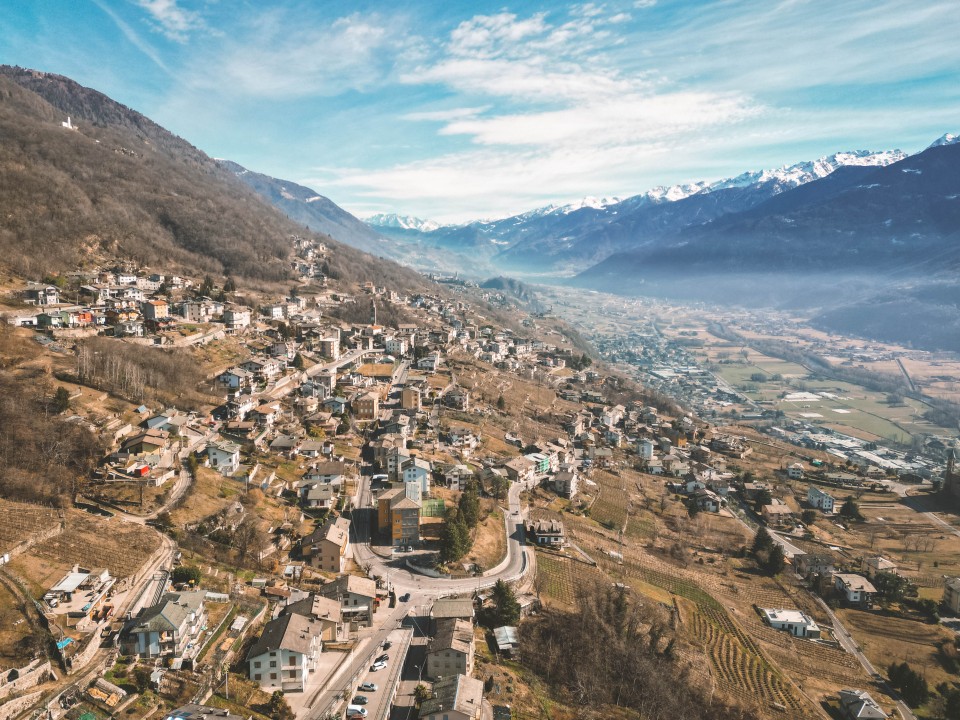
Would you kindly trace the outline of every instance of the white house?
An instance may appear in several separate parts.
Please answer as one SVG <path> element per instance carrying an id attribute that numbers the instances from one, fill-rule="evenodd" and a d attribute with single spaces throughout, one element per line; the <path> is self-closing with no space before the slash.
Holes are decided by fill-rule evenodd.
<path id="1" fill-rule="evenodd" d="M 419 485 L 423 496 L 429 495 L 432 466 L 430 462 L 422 459 L 414 457 L 404 462 L 402 466 L 401 479 L 404 483 L 415 483 Z"/>
<path id="2" fill-rule="evenodd" d="M 867 579 L 860 575 L 847 573 L 838 573 L 834 575 L 836 590 L 841 593 L 848 604 L 855 605 L 868 605 L 877 591 L 873 585 Z"/>
<path id="3" fill-rule="evenodd" d="M 223 321 L 226 326 L 227 330 L 234 331 L 246 328 L 250 326 L 251 318 L 251 312 L 249 308 L 235 306 L 226 308 L 223 310 Z"/>
<path id="4" fill-rule="evenodd" d="M 207 446 L 207 454 L 209 463 L 211 467 L 216 469 L 222 474 L 226 476 L 232 475 L 238 469 L 240 462 L 240 446 L 235 443 L 227 441 L 216 443 L 212 443 Z"/>
<path id="5" fill-rule="evenodd" d="M 804 466 L 800 463 L 795 463 L 788 466 L 787 470 L 787 474 L 789 479 L 803 479 L 804 475 Z"/>
<path id="6" fill-rule="evenodd" d="M 825 513 L 834 513 L 835 498 L 830 494 L 813 485 L 808 486 L 807 501 L 813 507 L 819 509 Z"/>
<path id="7" fill-rule="evenodd" d="M 266 691 L 281 690 L 285 692 L 301 692 L 305 689 L 310 673 L 314 672 L 322 649 L 321 637 L 323 629 L 318 622 L 298 614 L 281 615 L 266 624 L 260 638 L 251 648 L 247 657 L 250 678 Z"/>
<path id="8" fill-rule="evenodd" d="M 811 617 L 797 610 L 774 609 L 760 608 L 769 625 L 775 629 L 784 630 L 799 638 L 820 638 L 821 629 Z"/>

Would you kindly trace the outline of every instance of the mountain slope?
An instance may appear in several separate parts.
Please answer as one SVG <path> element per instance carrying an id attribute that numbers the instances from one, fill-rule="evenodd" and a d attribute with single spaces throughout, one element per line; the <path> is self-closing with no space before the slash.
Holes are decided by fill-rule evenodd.
<path id="1" fill-rule="evenodd" d="M 350 246 L 375 254 L 392 256 L 395 249 L 393 245 L 363 222 L 327 198 L 304 186 L 251 171 L 232 161 L 218 160 L 219 165 L 279 209 L 292 220 L 318 232 L 324 233 Z"/>
<path id="2" fill-rule="evenodd" d="M 122 259 L 159 269 L 217 276 L 230 275 L 264 281 L 285 281 L 290 278 L 291 236 L 304 234 L 304 227 L 285 216 L 207 155 L 137 112 L 63 76 L 0 65 L 0 218 L 0 253 L 7 269 L 35 279 L 47 274 Z M 344 281 L 377 279 L 394 289 L 407 291 L 426 287 L 427 281 L 416 273 L 320 236 L 335 250 L 331 266 Z M 74 130 L 61 126 L 69 114 Z"/>
<path id="3" fill-rule="evenodd" d="M 730 214 L 703 225 L 682 230 L 652 246 L 611 257 L 580 275 L 582 281 L 601 282 L 627 267 L 650 276 L 683 269 L 686 274 L 711 274 L 736 271 L 770 272 L 784 269 L 841 272 L 891 271 L 900 274 L 925 272 L 940 265 L 952 266 L 960 257 L 956 241 L 960 235 L 960 144 L 938 145 L 883 168 L 852 168 L 785 193 L 741 213 Z"/>

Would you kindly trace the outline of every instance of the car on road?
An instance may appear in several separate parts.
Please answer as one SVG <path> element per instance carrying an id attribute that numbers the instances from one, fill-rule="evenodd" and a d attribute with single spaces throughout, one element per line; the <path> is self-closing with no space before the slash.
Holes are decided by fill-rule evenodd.
<path id="1" fill-rule="evenodd" d="M 389 659 L 389 655 L 385 653 L 377 657 L 374 662 L 377 663 L 381 662 L 386 663 Z"/>
<path id="2" fill-rule="evenodd" d="M 405 593 L 399 597 L 399 601 L 402 602 L 407 602 L 410 598 L 410 593 Z"/>
<path id="3" fill-rule="evenodd" d="M 358 690 L 365 692 L 377 692 L 378 687 L 375 683 L 369 682 L 365 682 L 358 685 Z"/>
<path id="4" fill-rule="evenodd" d="M 352 705 L 365 705 L 369 703 L 369 698 L 363 695 L 356 695 L 351 702 Z"/>
<path id="5" fill-rule="evenodd" d="M 406 545 L 406 551 L 409 552 L 413 552 L 414 549 L 412 545 L 408 545 L 407 547 Z"/>
<path id="6" fill-rule="evenodd" d="M 373 664 L 370 668 L 370 672 L 375 672 L 380 670 L 386 668 L 387 664 L 386 662 L 382 662 L 378 661 Z"/>

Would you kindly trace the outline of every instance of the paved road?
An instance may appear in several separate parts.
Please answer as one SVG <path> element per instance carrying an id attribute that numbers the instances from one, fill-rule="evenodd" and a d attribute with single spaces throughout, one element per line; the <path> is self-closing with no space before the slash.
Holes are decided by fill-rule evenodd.
<path id="1" fill-rule="evenodd" d="M 895 690 L 888 685 L 870 661 L 860 650 L 856 642 L 841 621 L 833 612 L 826 602 L 816 594 L 810 593 L 831 620 L 836 638 L 845 650 L 856 657 L 866 672 L 873 677 L 884 691 L 894 699 L 899 713 L 903 720 L 917 720 L 915 716 L 905 702 L 899 699 Z"/>

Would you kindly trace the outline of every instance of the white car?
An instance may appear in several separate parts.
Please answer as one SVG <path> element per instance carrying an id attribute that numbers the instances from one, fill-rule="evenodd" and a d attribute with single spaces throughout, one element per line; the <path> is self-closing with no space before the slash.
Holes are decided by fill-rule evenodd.
<path id="1" fill-rule="evenodd" d="M 387 668 L 387 663 L 384 661 L 377 661 L 371 666 L 370 671 L 373 672 L 383 669 Z"/>

